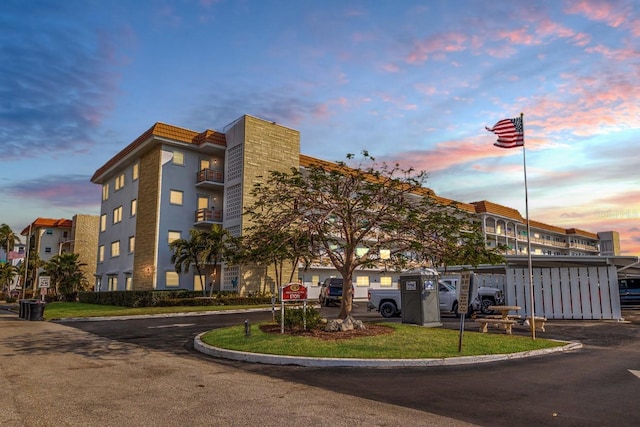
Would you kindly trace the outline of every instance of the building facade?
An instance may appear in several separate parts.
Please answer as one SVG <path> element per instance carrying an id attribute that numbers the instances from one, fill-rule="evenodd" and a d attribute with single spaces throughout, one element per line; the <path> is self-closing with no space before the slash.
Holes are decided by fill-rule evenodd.
<path id="1" fill-rule="evenodd" d="M 170 242 L 180 238 L 189 239 L 189 229 L 208 228 L 217 223 L 238 237 L 248 225 L 242 214 L 253 202 L 251 192 L 255 184 L 271 171 L 287 171 L 293 168 L 302 168 L 314 161 L 328 163 L 300 154 L 300 132 L 276 123 L 245 115 L 225 127 L 224 133 L 211 130 L 198 132 L 158 122 L 108 161 L 94 173 L 90 181 L 102 187 L 95 280 L 95 290 L 185 289 L 202 290 L 202 286 L 245 293 L 251 291 L 274 291 L 273 275 L 267 270 L 253 266 L 208 266 L 202 277 L 198 276 L 193 268 L 186 274 L 177 274 L 171 260 Z M 478 216 L 482 223 L 488 247 L 503 244 L 509 247 L 509 253 L 526 254 L 526 222 L 517 211 L 489 202 L 459 203 L 462 208 Z M 532 255 L 599 255 L 601 240 L 597 234 L 575 229 L 563 229 L 530 220 Z M 364 289 L 372 285 L 391 286 L 396 280 L 385 271 L 364 271 L 354 277 L 357 288 Z M 331 266 L 318 265 L 298 274 L 307 285 L 316 287 L 320 281 L 337 274 Z"/>
<path id="2" fill-rule="evenodd" d="M 271 284 L 268 273 L 260 268 L 248 266 L 238 267 L 208 266 L 201 278 L 194 272 L 178 275 L 171 261 L 170 243 L 179 238 L 189 239 L 189 230 L 193 228 L 210 228 L 214 224 L 220 224 L 235 236 L 240 236 L 246 226 L 242 213 L 252 202 L 250 191 L 264 174 L 272 170 L 288 170 L 299 165 L 300 132 L 271 122 L 246 115 L 229 124 L 225 133 L 208 130 L 200 133 L 161 123 L 156 124 L 96 171 L 91 181 L 102 186 L 102 197 L 95 290 L 184 289 L 202 290 L 202 285 L 219 290 L 234 290 L 240 292 L 263 289 Z"/>
<path id="3" fill-rule="evenodd" d="M 78 263 L 84 264 L 81 268 L 84 278 L 90 285 L 93 281 L 96 267 L 95 256 L 97 251 L 98 231 L 98 216 L 94 215 L 77 214 L 71 219 L 60 219 L 38 218 L 21 231 L 21 235 L 26 237 L 26 241 L 30 243 L 29 250 L 25 252 L 25 257 L 31 258 L 36 254 L 41 261 L 46 262 L 55 256 L 64 253 L 78 253 Z"/>

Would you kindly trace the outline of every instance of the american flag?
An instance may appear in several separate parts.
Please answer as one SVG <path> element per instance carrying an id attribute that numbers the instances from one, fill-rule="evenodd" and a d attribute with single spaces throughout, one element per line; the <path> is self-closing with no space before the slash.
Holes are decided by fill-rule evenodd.
<path id="1" fill-rule="evenodd" d="M 524 140 L 523 121 L 521 116 L 516 118 L 505 119 L 498 121 L 492 128 L 484 127 L 489 131 L 494 132 L 498 137 L 497 141 L 494 145 L 501 148 L 512 148 L 519 147 L 524 145 Z"/>

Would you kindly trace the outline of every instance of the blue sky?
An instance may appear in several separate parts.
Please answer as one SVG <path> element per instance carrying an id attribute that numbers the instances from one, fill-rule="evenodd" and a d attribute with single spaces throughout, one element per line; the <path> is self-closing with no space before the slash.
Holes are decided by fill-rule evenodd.
<path id="1" fill-rule="evenodd" d="M 566 228 L 574 227 L 593 232 L 619 230 L 624 254 L 640 255 L 640 179 L 637 156 L 640 139 L 640 4 L 634 0 L 606 1 L 584 0 L 519 1 L 433 0 L 414 1 L 124 0 L 5 0 L 0 3 L 0 220 L 19 232 L 37 217 L 70 218 L 76 213 L 99 214 L 100 188 L 88 179 L 104 163 L 157 121 L 197 130 L 219 129 L 246 113 L 300 130 L 302 153 L 332 161 L 366 149 L 379 160 L 392 161 L 430 172 L 427 185 L 441 196 L 464 202 L 487 200 L 525 212 L 522 150 L 493 148 L 495 136 L 483 128 L 524 112 L 524 120 L 530 219 Z"/>

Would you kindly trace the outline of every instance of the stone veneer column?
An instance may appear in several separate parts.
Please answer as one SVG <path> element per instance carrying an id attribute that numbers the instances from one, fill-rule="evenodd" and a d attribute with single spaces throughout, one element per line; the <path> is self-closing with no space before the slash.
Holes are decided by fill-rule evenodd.
<path id="1" fill-rule="evenodd" d="M 245 116 L 245 130 L 242 189 L 243 199 L 243 211 L 254 202 L 251 192 L 256 182 L 265 181 L 258 176 L 267 177 L 270 171 L 288 171 L 292 168 L 299 168 L 300 148 L 300 132 L 277 124 L 250 116 Z M 268 291 L 275 280 L 272 267 L 266 271 L 261 267 L 242 266 L 240 270 L 241 283 L 244 291 Z M 283 274 L 283 280 L 287 279 L 292 270 L 285 267 Z M 250 225 L 243 217 L 242 230 Z"/>
<path id="2" fill-rule="evenodd" d="M 161 146 L 157 145 L 153 150 L 145 154 L 140 158 L 138 191 L 137 202 L 138 212 L 144 215 L 136 215 L 135 252 L 132 283 L 133 290 L 150 290 L 155 288 L 156 262 L 156 252 L 158 233 L 157 227 L 158 209 L 158 199 L 160 195 L 159 180 L 161 157 Z"/>

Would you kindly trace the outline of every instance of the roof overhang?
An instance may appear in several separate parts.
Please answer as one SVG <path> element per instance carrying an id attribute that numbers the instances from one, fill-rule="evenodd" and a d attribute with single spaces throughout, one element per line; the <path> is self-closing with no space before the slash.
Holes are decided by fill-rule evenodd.
<path id="1" fill-rule="evenodd" d="M 640 257 L 634 256 L 531 256 L 532 268 L 555 268 L 588 267 L 613 266 L 617 268 L 619 275 L 636 276 L 640 276 Z M 481 273 L 486 273 L 503 274 L 507 268 L 528 268 L 528 256 L 524 255 L 511 255 L 504 258 L 508 261 L 504 264 L 490 265 L 485 264 L 477 266 L 466 265 L 462 266 L 447 266 L 446 272 L 458 272 L 464 270 L 471 270 Z"/>

